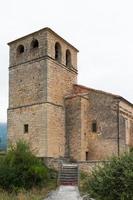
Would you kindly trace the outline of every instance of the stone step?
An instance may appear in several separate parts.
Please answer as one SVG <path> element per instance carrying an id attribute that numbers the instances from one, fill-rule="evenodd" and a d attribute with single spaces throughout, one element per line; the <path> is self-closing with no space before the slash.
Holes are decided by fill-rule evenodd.
<path id="1" fill-rule="evenodd" d="M 78 170 L 78 168 L 72 168 L 68 167 L 70 168 L 66 167 L 61 168 L 63 169 L 70 170 Z"/>
<path id="2" fill-rule="evenodd" d="M 61 171 L 65 172 L 63 171 L 68 172 L 78 172 L 77 168 L 76 170 L 74 169 L 75 170 L 71 169 L 62 169 L 59 171 L 63 172 Z"/>
<path id="3" fill-rule="evenodd" d="M 79 168 L 75 167 L 61 167 L 64 169 L 77 170 Z"/>
<path id="4" fill-rule="evenodd" d="M 70 164 L 66 163 L 68 164 L 64 163 L 63 162 L 62 167 L 77 167 L 77 164 Z"/>
<path id="5" fill-rule="evenodd" d="M 70 177 L 77 177 L 77 174 L 60 174 L 60 177 L 65 177 L 63 178 Z"/>
<path id="6" fill-rule="evenodd" d="M 75 180 L 64 180 L 60 181 L 60 183 L 77 183 L 79 181 Z"/>
<path id="7" fill-rule="evenodd" d="M 70 183 L 77 184 L 79 182 L 76 180 L 60 180 L 61 185 L 62 184 L 66 183 Z"/>
<path id="8" fill-rule="evenodd" d="M 76 167 L 61 167 L 64 169 L 79 169 Z"/>
<path id="9" fill-rule="evenodd" d="M 70 172 L 62 171 L 59 173 L 64 174 L 78 174 L 78 172 L 74 172 L 68 171 Z"/>
<path id="10" fill-rule="evenodd" d="M 78 173 L 60 173 L 60 176 L 66 176 L 64 177 L 69 176 L 78 176 Z"/>
<path id="11" fill-rule="evenodd" d="M 72 176 L 65 177 L 62 176 L 58 178 L 65 180 L 64 179 L 68 180 L 66 179 L 72 179 L 73 180 L 74 179 L 78 179 L 78 177 L 74 176 L 76 177 L 70 177 Z"/>
<path id="12" fill-rule="evenodd" d="M 79 173 L 77 172 L 74 173 L 70 172 L 60 172 L 60 174 L 65 175 L 77 175 Z"/>
<path id="13" fill-rule="evenodd" d="M 78 170 L 72 169 L 61 169 L 61 171 L 70 172 L 78 172 Z"/>
<path id="14" fill-rule="evenodd" d="M 63 178 L 70 177 L 78 177 L 78 174 L 72 175 L 74 174 L 60 174 L 59 178 L 60 177 L 65 177 Z"/>
<path id="15" fill-rule="evenodd" d="M 63 164 L 60 171 L 59 176 L 59 184 L 62 185 L 78 185 L 78 168 L 76 164 Z"/>
<path id="16" fill-rule="evenodd" d="M 65 177 L 61 176 L 58 178 L 63 179 L 71 179 L 69 178 L 74 179 L 78 179 L 78 176 L 75 176 L 71 177 L 73 176 L 69 176 Z"/>
<path id="17" fill-rule="evenodd" d="M 76 177 L 60 177 L 60 180 L 78 180 L 78 178 Z"/>
<path id="18" fill-rule="evenodd" d="M 72 182 L 68 181 L 70 182 L 62 182 L 59 184 L 64 185 L 68 185 L 66 186 L 71 185 L 73 186 L 78 184 L 78 182 Z"/>

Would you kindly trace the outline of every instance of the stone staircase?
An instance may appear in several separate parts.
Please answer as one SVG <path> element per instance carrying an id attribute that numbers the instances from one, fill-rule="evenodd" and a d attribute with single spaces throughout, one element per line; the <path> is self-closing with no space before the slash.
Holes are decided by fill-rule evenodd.
<path id="1" fill-rule="evenodd" d="M 79 174 L 78 165 L 74 164 L 62 164 L 61 168 L 59 172 L 58 182 L 60 186 L 61 185 L 74 186 L 78 186 L 79 176 Z"/>

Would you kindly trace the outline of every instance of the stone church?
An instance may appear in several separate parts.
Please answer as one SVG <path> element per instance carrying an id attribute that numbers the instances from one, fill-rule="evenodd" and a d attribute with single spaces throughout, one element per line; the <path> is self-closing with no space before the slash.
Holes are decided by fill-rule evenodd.
<path id="1" fill-rule="evenodd" d="M 69 158 L 75 161 L 104 160 L 113 154 L 118 155 L 125 151 L 130 149 L 133 145 L 133 105 L 127 100 L 120 96 L 86 87 L 78 84 L 77 79 L 78 72 L 77 67 L 77 56 L 78 50 L 72 45 L 49 28 L 45 28 L 25 36 L 9 43 L 10 51 L 9 78 L 9 97 L 8 120 L 8 133 L 9 141 L 13 143 L 20 139 L 26 140 L 29 144 L 33 152 L 39 157 L 62 158 Z"/>

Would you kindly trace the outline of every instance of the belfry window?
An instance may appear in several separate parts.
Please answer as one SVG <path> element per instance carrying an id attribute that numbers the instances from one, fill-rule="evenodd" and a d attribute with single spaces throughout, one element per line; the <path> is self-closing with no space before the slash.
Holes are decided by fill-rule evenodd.
<path id="1" fill-rule="evenodd" d="M 23 53 L 24 51 L 24 46 L 23 45 L 19 45 L 17 49 L 17 53 L 18 55 Z"/>
<path id="2" fill-rule="evenodd" d="M 34 49 L 39 47 L 39 43 L 37 39 L 33 39 L 31 43 L 31 49 Z"/>
<path id="3" fill-rule="evenodd" d="M 66 50 L 66 66 L 70 67 L 71 65 L 71 54 L 69 50 Z"/>
<path id="4" fill-rule="evenodd" d="M 97 132 L 97 123 L 98 122 L 94 121 L 92 123 L 92 132 L 95 133 Z"/>
<path id="5" fill-rule="evenodd" d="M 61 47 L 59 43 L 57 42 L 55 45 L 55 60 L 59 62 L 61 62 Z"/>

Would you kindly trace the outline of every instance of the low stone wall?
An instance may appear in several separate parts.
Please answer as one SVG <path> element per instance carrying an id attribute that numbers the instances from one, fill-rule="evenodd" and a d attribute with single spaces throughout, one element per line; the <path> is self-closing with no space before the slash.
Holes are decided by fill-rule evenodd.
<path id="1" fill-rule="evenodd" d="M 50 168 L 52 168 L 58 171 L 62 161 L 59 159 L 51 157 L 45 157 L 47 158 L 43 158 L 44 163 Z"/>
<path id="2" fill-rule="evenodd" d="M 80 171 L 81 171 L 89 173 L 91 173 L 93 169 L 97 166 L 101 166 L 106 162 L 110 162 L 108 161 L 103 161 L 97 160 L 94 160 L 90 161 L 80 161 L 76 163 L 78 164 Z"/>
<path id="3" fill-rule="evenodd" d="M 89 161 L 79 161 L 74 163 L 78 164 L 79 168 L 79 170 L 85 172 L 90 173 L 95 167 L 100 165 L 101 167 L 105 162 L 109 162 L 109 161 L 93 160 Z M 58 171 L 60 168 L 62 163 L 68 163 L 68 161 L 66 159 L 62 158 L 58 158 L 46 157 L 48 158 L 43 158 L 44 163 L 50 168 L 52 168 Z"/>

